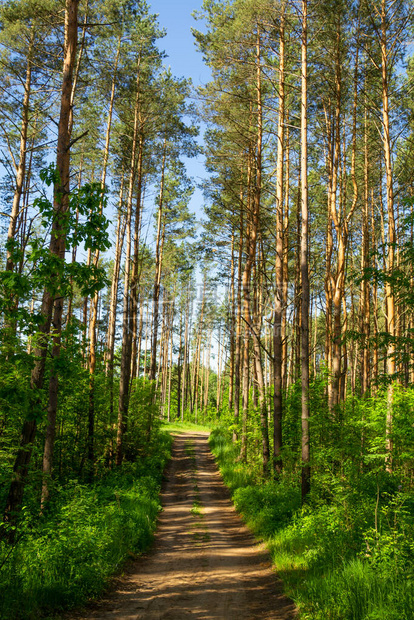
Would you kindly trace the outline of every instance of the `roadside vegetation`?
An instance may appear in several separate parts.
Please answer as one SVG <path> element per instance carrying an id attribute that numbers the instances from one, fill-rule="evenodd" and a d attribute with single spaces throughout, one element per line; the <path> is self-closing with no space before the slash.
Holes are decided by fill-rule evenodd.
<path id="1" fill-rule="evenodd" d="M 240 459 L 240 445 L 232 440 L 234 425 L 214 429 L 209 439 L 211 448 L 237 510 L 255 534 L 266 542 L 276 570 L 285 584 L 285 592 L 292 597 L 300 610 L 300 619 L 307 620 L 412 620 L 414 605 L 414 497 L 411 487 L 411 470 L 407 468 L 403 446 L 411 429 L 405 425 L 411 417 L 413 392 L 401 392 L 396 396 L 397 408 L 395 450 L 401 449 L 401 462 L 396 459 L 394 472 L 388 473 L 383 465 L 383 445 L 376 434 L 381 425 L 386 395 L 364 401 L 353 399 L 347 403 L 346 415 L 333 428 L 328 417 L 318 405 L 323 384 L 312 387 L 311 414 L 311 428 L 315 439 L 311 455 L 312 479 L 311 491 L 305 503 L 301 502 L 299 426 L 297 388 L 293 387 L 286 400 L 285 436 L 284 471 L 277 479 L 263 479 L 258 449 L 260 434 L 258 427 L 249 424 L 250 448 L 247 462 Z M 357 426 L 355 418 L 360 415 L 360 408 L 364 409 L 364 424 Z"/>
<path id="2" fill-rule="evenodd" d="M 212 429 L 212 425 L 201 424 L 197 424 L 194 422 L 177 420 L 168 422 L 163 419 L 161 429 L 165 431 L 171 433 L 178 432 L 185 432 L 194 431 L 199 432 L 210 433 Z"/>
<path id="3" fill-rule="evenodd" d="M 166 433 L 158 432 L 147 455 L 123 464 L 121 468 L 104 473 L 93 485 L 72 477 L 63 485 L 56 484 L 52 501 L 40 517 L 35 486 L 28 491 L 18 533 L 12 546 L 0 541 L 0 619 L 33 619 L 85 604 L 91 598 L 98 596 L 108 586 L 111 577 L 121 571 L 127 559 L 134 558 L 149 547 L 152 541 L 158 513 L 161 508 L 159 497 L 163 470 L 170 455 L 171 437 Z"/>

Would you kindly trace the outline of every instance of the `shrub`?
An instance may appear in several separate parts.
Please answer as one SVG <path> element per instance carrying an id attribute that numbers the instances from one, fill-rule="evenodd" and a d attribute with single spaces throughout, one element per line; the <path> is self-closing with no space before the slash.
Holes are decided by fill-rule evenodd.
<path id="1" fill-rule="evenodd" d="M 61 490 L 43 518 L 37 520 L 34 526 L 30 511 L 22 528 L 23 533 L 12 552 L 4 542 L 0 547 L 0 617 L 8 620 L 38 618 L 40 614 L 49 613 L 78 605 L 103 591 L 111 576 L 120 570 L 126 559 L 147 549 L 151 542 L 160 506 L 158 496 L 164 467 L 168 458 L 171 442 L 168 434 L 159 434 L 159 449 L 151 456 L 133 463 L 125 463 L 121 470 L 110 473 L 99 482 L 91 486 L 83 485 L 74 480 Z"/>

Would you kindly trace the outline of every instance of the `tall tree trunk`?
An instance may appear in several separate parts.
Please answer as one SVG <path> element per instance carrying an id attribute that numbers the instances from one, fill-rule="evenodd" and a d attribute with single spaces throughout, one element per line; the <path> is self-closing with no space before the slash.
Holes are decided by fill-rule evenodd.
<path id="1" fill-rule="evenodd" d="M 116 243 L 110 297 L 106 354 L 106 374 L 108 378 L 110 396 L 110 420 L 112 423 L 113 415 L 113 400 L 114 378 L 114 362 L 115 340 L 119 282 L 122 251 L 124 241 L 127 219 L 122 212 L 122 208 L 124 185 L 124 177 L 122 176 L 119 198 L 117 227 L 116 236 Z"/>
<path id="2" fill-rule="evenodd" d="M 310 301 L 309 284 L 308 251 L 309 246 L 308 235 L 308 207 L 307 150 L 307 0 L 302 0 L 302 25 L 301 48 L 301 253 L 301 281 L 302 285 L 301 308 L 301 370 L 302 376 L 301 380 L 302 396 L 302 501 L 305 500 L 310 490 L 310 447 L 309 424 L 309 305 Z"/>
<path id="3" fill-rule="evenodd" d="M 379 373 L 379 337 L 378 314 L 378 295 L 377 284 L 374 280 L 372 287 L 373 319 L 373 349 L 372 378 L 374 386 L 377 384 Z M 374 254 L 376 248 L 375 231 L 373 208 L 373 202 L 372 205 L 371 213 L 372 221 L 371 223 L 372 227 L 372 250 Z M 374 394 L 375 392 L 375 387 L 374 388 Z"/>
<path id="4" fill-rule="evenodd" d="M 280 475 L 282 468 L 281 452 L 282 448 L 282 417 L 283 413 L 282 394 L 282 321 L 284 297 L 284 271 L 283 267 L 284 241 L 283 178 L 284 149 L 285 99 L 284 85 L 285 77 L 284 73 L 285 51 L 285 8 L 284 3 L 281 8 L 279 39 L 279 99 L 276 176 L 276 253 L 275 276 L 274 318 L 273 335 L 273 379 L 274 383 L 273 402 L 274 439 L 273 446 L 273 467 L 276 475 Z"/>
<path id="5" fill-rule="evenodd" d="M 243 215 L 243 191 L 241 188 L 240 195 L 240 225 L 238 256 L 237 277 L 237 310 L 236 327 L 235 350 L 235 369 L 234 392 L 234 420 L 236 427 L 239 423 L 240 413 L 240 397 L 241 375 L 241 363 L 242 341 L 242 268 L 243 244 L 244 220 Z M 233 430 L 233 441 L 237 441 L 237 430 Z"/>
<path id="6" fill-rule="evenodd" d="M 139 296 L 140 303 L 139 316 L 139 324 L 137 338 L 137 342 L 136 365 L 136 374 L 134 375 L 137 379 L 140 376 L 141 362 L 142 338 L 143 332 L 143 321 L 144 303 L 142 297 L 142 290 Z"/>
<path id="7" fill-rule="evenodd" d="M 339 17 L 336 36 L 335 65 L 335 82 L 334 89 L 335 93 L 334 108 L 331 115 L 329 109 L 326 113 L 327 123 L 326 131 L 328 138 L 327 160 L 328 174 L 328 203 L 329 219 L 334 225 L 338 243 L 336 273 L 331 275 L 330 288 L 332 292 L 333 330 L 332 337 L 332 363 L 329 369 L 331 374 L 330 381 L 330 395 L 329 404 L 330 410 L 339 404 L 339 393 L 341 369 L 341 340 L 342 332 L 341 317 L 343 288 L 345 271 L 345 258 L 346 242 L 344 238 L 346 234 L 342 229 L 343 224 L 337 205 L 338 179 L 340 159 L 340 150 L 341 138 L 340 134 L 342 94 L 342 69 L 340 53 L 341 35 L 341 25 Z"/>
<path id="8" fill-rule="evenodd" d="M 158 211 L 157 224 L 157 232 L 155 256 L 155 277 L 153 293 L 153 325 L 151 351 L 151 361 L 149 377 L 151 381 L 155 381 L 156 373 L 157 347 L 158 329 L 159 301 L 162 264 L 161 255 L 161 237 L 163 214 L 164 187 L 166 156 L 166 138 L 164 138 L 162 163 L 161 168 L 161 176 Z"/>
<path id="9" fill-rule="evenodd" d="M 176 418 L 179 419 L 181 415 L 182 384 L 183 369 L 182 365 L 183 351 L 183 308 L 181 304 L 180 308 L 179 329 L 179 346 L 177 362 L 177 403 Z"/>
<path id="10" fill-rule="evenodd" d="M 192 411 L 195 407 L 195 421 L 197 424 L 197 404 L 199 380 L 199 372 L 201 349 L 201 343 L 204 324 L 204 317 L 206 297 L 207 279 L 206 275 L 204 275 L 203 292 L 200 312 L 200 316 L 198 322 L 198 326 L 196 340 L 196 345 L 195 358 L 193 368 L 193 390 Z"/>
<path id="11" fill-rule="evenodd" d="M 131 304 L 129 322 L 130 320 L 131 348 L 131 380 L 135 379 L 137 366 L 138 319 L 138 302 L 139 280 L 139 249 L 140 239 L 142 200 L 142 178 L 143 156 L 143 137 L 141 133 L 139 137 L 138 157 L 136 186 L 137 184 L 136 197 L 135 219 L 134 236 L 134 245 L 133 260 L 131 276 Z M 141 117 L 140 119 L 140 127 L 142 126 Z"/>
<path id="12" fill-rule="evenodd" d="M 291 377 L 292 382 L 298 381 L 300 377 L 301 359 L 301 306 L 302 302 L 301 287 L 301 188 L 300 169 L 299 171 L 297 194 L 296 232 L 296 250 L 295 273 L 295 285 L 294 326 L 294 333 L 292 347 L 292 359 L 291 366 L 292 370 Z"/>
<path id="13" fill-rule="evenodd" d="M 361 349 L 360 373 L 361 391 L 362 396 L 366 395 L 369 391 L 370 387 L 370 350 L 369 346 L 370 330 L 370 310 L 369 283 L 367 277 L 364 277 L 361 282 L 360 309 L 360 331 L 363 337 Z M 361 256 L 361 264 L 362 272 L 366 274 L 369 266 L 369 247 L 370 243 L 369 224 L 369 169 L 367 112 L 365 109 L 364 120 L 364 195 Z"/>
<path id="14" fill-rule="evenodd" d="M 256 175 L 256 182 L 252 232 L 253 234 L 253 264 L 255 265 L 257 242 L 260 226 L 260 215 L 262 183 L 262 154 L 263 120 L 261 50 L 260 26 L 257 26 L 256 53 L 256 82 L 257 110 L 258 124 L 257 128 Z M 260 286 L 255 286 L 254 305 L 254 314 L 252 322 L 254 326 L 254 338 L 253 338 L 255 361 L 255 368 L 257 376 L 259 396 L 260 414 L 262 441 L 263 473 L 266 477 L 269 473 L 269 459 L 270 455 L 268 425 L 268 417 L 266 400 L 265 396 L 261 344 L 260 340 L 261 320 L 260 312 L 257 301 L 257 297 L 260 293 Z M 255 279 L 257 282 L 257 275 Z"/>
<path id="15" fill-rule="evenodd" d="M 143 378 L 146 379 L 147 377 L 147 361 L 148 345 L 148 341 L 150 338 L 150 326 L 152 322 L 150 319 L 150 312 L 149 307 L 147 302 L 146 307 L 146 317 L 145 338 L 144 361 L 144 365 Z"/>
<path id="16" fill-rule="evenodd" d="M 8 228 L 6 250 L 6 260 L 5 271 L 13 271 L 15 267 L 15 259 L 14 248 L 18 245 L 16 237 L 20 215 L 21 200 L 26 176 L 26 163 L 27 141 L 29 122 L 29 105 L 31 93 L 32 69 L 32 54 L 34 42 L 34 26 L 32 26 L 30 38 L 29 49 L 27 54 L 26 77 L 24 88 L 20 137 L 19 160 L 17 165 L 13 156 L 13 161 L 15 169 L 15 184 L 12 207 Z M 5 351 L 7 357 L 12 356 L 14 347 L 12 341 L 15 334 L 17 325 L 15 317 L 19 302 L 17 294 L 11 294 L 8 303 L 8 315 L 5 319 L 5 329 L 7 336 L 7 347 Z M 27 209 L 23 209 L 27 214 Z"/>
<path id="17" fill-rule="evenodd" d="M 246 259 L 242 279 L 243 307 L 244 333 L 242 370 L 242 431 L 240 453 L 240 458 L 245 463 L 247 459 L 247 427 L 249 403 L 249 384 L 250 338 L 251 330 L 250 307 L 251 275 L 255 254 L 255 243 L 256 239 L 255 234 L 252 230 L 254 226 L 254 218 L 252 211 L 257 209 L 257 202 L 252 196 L 252 173 L 253 147 L 249 145 L 247 169 L 247 188 L 246 231 Z"/>
<path id="18" fill-rule="evenodd" d="M 97 323 L 99 292 L 97 290 L 91 300 L 89 331 L 89 395 L 88 418 L 88 431 L 87 476 L 89 481 L 92 481 L 94 470 L 94 438 L 95 416 L 95 381 L 96 359 L 96 349 L 97 335 L 96 333 Z M 109 153 L 111 130 L 115 93 L 115 85 L 120 48 L 120 39 L 119 39 L 114 68 L 111 90 L 110 102 L 108 114 L 102 174 L 101 181 L 101 187 L 104 191 L 105 186 Z M 99 249 L 96 249 L 93 261 L 94 268 L 98 268 L 100 254 Z M 102 196 L 99 209 L 102 214 L 104 202 L 104 196 Z"/>
<path id="19" fill-rule="evenodd" d="M 234 396 L 234 378 L 235 356 L 235 327 L 236 319 L 235 296 L 235 262 L 234 243 L 235 237 L 233 228 L 231 239 L 231 253 L 230 276 L 230 290 L 229 294 L 230 316 L 230 326 L 229 330 L 230 350 L 229 386 L 229 392 L 228 396 L 229 410 L 232 408 Z"/>
<path id="20" fill-rule="evenodd" d="M 82 59 L 85 45 L 88 18 L 89 0 L 85 0 L 84 11 L 84 20 L 79 44 L 77 44 L 77 58 L 76 65 L 73 69 L 71 93 L 70 94 L 70 102 L 68 126 L 69 135 L 72 133 L 74 118 L 74 103 Z"/>
<path id="21" fill-rule="evenodd" d="M 288 373 L 287 369 L 288 363 L 288 348 L 287 325 L 288 291 L 289 269 L 289 208 L 290 186 L 290 148 L 289 131 L 288 126 L 285 129 L 286 136 L 285 143 L 285 161 L 285 202 L 283 232 L 283 295 L 282 318 L 282 380 L 283 390 L 287 388 Z M 288 116 L 288 110 L 285 111 L 286 125 L 289 121 Z"/>
<path id="22" fill-rule="evenodd" d="M 222 358 L 222 354 L 221 331 L 221 325 L 219 325 L 218 336 L 218 345 L 217 380 L 216 403 L 216 412 L 218 417 L 220 410 L 220 386 L 222 378 L 222 370 L 221 366 Z"/>
<path id="23" fill-rule="evenodd" d="M 71 275 L 70 280 L 70 293 L 68 301 L 68 305 L 66 322 L 68 325 L 72 318 L 73 310 L 73 279 Z M 82 146 L 81 155 L 78 174 L 78 181 L 77 186 L 79 190 L 82 185 L 83 170 L 84 160 L 84 150 Z M 72 255 L 71 259 L 73 265 L 76 261 L 78 248 L 76 244 L 72 249 Z M 79 219 L 79 211 L 78 206 L 76 210 L 75 221 L 75 227 L 79 226 L 78 225 Z"/>
<path id="24" fill-rule="evenodd" d="M 13 469 L 13 479 L 10 486 L 5 509 L 5 522 L 14 523 L 20 509 L 37 428 L 37 414 L 41 406 L 41 398 L 48 347 L 48 339 L 52 318 L 56 321 L 52 355 L 55 360 L 60 354 L 60 334 L 63 305 L 63 299 L 58 292 L 56 299 L 45 287 L 40 311 L 45 320 L 40 329 L 34 354 L 36 362 L 31 374 L 31 415 L 23 424 L 19 447 Z M 66 237 L 65 222 L 69 204 L 70 178 L 69 174 L 70 156 L 70 143 L 69 118 L 70 114 L 73 68 L 76 55 L 79 0 L 66 0 L 65 15 L 65 41 L 62 84 L 56 165 L 60 181 L 54 188 L 53 208 L 56 215 L 53 220 L 49 249 L 50 253 L 63 261 L 65 254 Z M 57 375 L 53 388 L 52 399 L 57 397 L 58 384 Z M 9 531 L 9 539 L 14 540 L 15 529 Z M 59 283 L 59 276 L 55 274 L 55 283 Z"/>
<path id="25" fill-rule="evenodd" d="M 328 379 L 327 392 L 329 409 L 332 410 L 333 404 L 332 389 L 333 391 L 332 372 L 332 310 L 333 306 L 332 267 L 333 242 L 332 225 L 332 219 L 330 209 L 328 209 L 327 217 L 326 234 L 325 261 L 326 268 L 324 285 L 325 291 L 325 354 L 326 366 L 328 373 Z"/>
<path id="26" fill-rule="evenodd" d="M 262 141 L 263 135 L 261 61 L 261 49 L 260 28 L 257 24 L 256 45 L 256 87 L 257 127 L 256 162 L 254 195 L 252 202 L 253 211 L 251 215 L 251 221 L 246 232 L 247 256 L 242 280 L 243 290 L 244 320 L 249 329 L 249 333 L 253 333 L 254 361 L 254 366 L 259 388 L 260 410 L 260 417 L 262 440 L 263 470 L 267 473 L 268 469 L 269 457 L 268 417 L 264 395 L 264 384 L 262 367 L 260 334 L 257 333 L 258 324 L 256 325 L 251 316 L 251 287 L 252 271 L 255 265 L 257 241 L 259 230 L 262 183 Z M 245 350 L 243 377 L 243 427 L 241 453 L 241 457 L 244 461 L 247 456 L 247 435 L 248 389 L 248 357 L 248 350 Z M 254 319 L 258 322 L 256 315 Z"/>
<path id="27" fill-rule="evenodd" d="M 125 264 L 124 285 L 123 328 L 122 351 L 121 358 L 120 381 L 116 448 L 116 463 L 118 466 L 122 463 L 123 457 L 123 437 L 126 430 L 129 396 L 131 365 L 132 336 L 129 323 L 131 304 L 130 292 L 131 258 L 132 206 L 134 183 L 136 174 L 138 133 L 140 101 L 140 71 L 141 57 L 139 54 L 137 66 L 137 88 L 134 112 L 134 124 L 130 164 L 129 182 L 126 215 L 126 234 L 127 238 Z"/>
<path id="28" fill-rule="evenodd" d="M 244 326 L 242 368 L 242 429 L 241 438 L 240 457 L 243 462 L 247 462 L 247 429 L 248 419 L 249 397 L 249 363 L 250 357 L 249 353 L 250 335 L 249 325 L 244 321 Z"/>
<path id="29" fill-rule="evenodd" d="M 388 275 L 392 275 L 394 269 L 395 257 L 396 231 L 395 225 L 394 208 L 393 174 L 392 165 L 389 108 L 389 65 L 388 61 L 387 32 L 388 19 L 386 8 L 386 0 L 382 0 L 381 7 L 381 38 L 380 42 L 381 52 L 382 103 L 383 140 L 386 180 L 386 192 L 388 219 L 388 226 L 387 271 Z M 387 324 L 388 333 L 390 337 L 387 348 L 387 373 L 390 379 L 388 391 L 386 422 L 386 449 L 388 454 L 387 459 L 387 468 L 390 472 L 392 468 L 392 457 L 393 445 L 392 434 L 393 412 L 394 377 L 396 368 L 395 359 L 395 346 L 394 339 L 396 328 L 395 295 L 391 284 L 388 280 L 385 285 Z"/>
<path id="30" fill-rule="evenodd" d="M 181 421 L 184 421 L 184 410 L 186 409 L 188 402 L 188 386 L 189 364 L 189 334 L 190 328 L 189 328 L 191 317 L 190 288 L 190 281 L 187 288 L 187 293 L 185 317 L 184 340 L 184 349 L 183 372 L 182 388 L 181 403 Z"/>
<path id="31" fill-rule="evenodd" d="M 26 164 L 27 141 L 29 122 L 29 105 L 31 93 L 32 63 L 32 53 L 34 41 L 34 27 L 32 27 L 31 37 L 27 56 L 26 79 L 24 87 L 24 91 L 22 109 L 22 118 L 20 134 L 20 138 L 19 161 L 16 167 L 15 187 L 14 192 L 7 237 L 8 244 L 6 258 L 6 271 L 13 271 L 14 267 L 14 263 L 13 254 L 9 245 L 14 241 L 20 209 L 21 198 L 25 180 Z"/>
<path id="32" fill-rule="evenodd" d="M 173 331 L 174 309 L 174 304 L 172 304 L 170 323 L 170 345 L 168 377 L 168 396 L 167 394 L 168 404 L 167 419 L 170 423 L 171 411 L 171 396 L 172 378 L 173 356 Z"/>
<path id="33" fill-rule="evenodd" d="M 212 330 L 210 329 L 208 336 L 207 354 L 206 359 L 205 365 L 206 373 L 205 387 L 204 410 L 206 411 L 208 410 L 209 398 L 209 392 L 210 370 L 211 351 L 212 341 Z"/>

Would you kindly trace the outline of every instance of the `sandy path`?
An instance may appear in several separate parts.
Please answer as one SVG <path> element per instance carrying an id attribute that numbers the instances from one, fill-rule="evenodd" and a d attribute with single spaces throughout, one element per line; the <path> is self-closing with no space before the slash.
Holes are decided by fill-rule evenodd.
<path id="1" fill-rule="evenodd" d="M 166 483 L 162 498 L 164 509 L 160 516 L 154 545 L 151 551 L 130 565 L 126 575 L 119 580 L 114 590 L 87 612 L 82 615 L 72 616 L 73 620 L 99 619 L 106 620 L 182 620 L 188 618 L 208 620 L 212 619 L 233 620 L 261 619 L 266 620 L 290 620 L 295 618 L 294 604 L 282 594 L 281 583 L 276 578 L 266 553 L 242 523 L 232 505 L 207 445 L 207 435 L 194 433 L 175 436 L 172 458 L 166 472 Z"/>

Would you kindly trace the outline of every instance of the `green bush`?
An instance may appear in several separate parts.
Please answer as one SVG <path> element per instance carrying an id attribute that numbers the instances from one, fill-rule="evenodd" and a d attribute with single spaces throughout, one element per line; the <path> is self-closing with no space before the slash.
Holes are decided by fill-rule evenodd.
<path id="1" fill-rule="evenodd" d="M 289 522 L 293 515 L 300 505 L 300 493 L 290 487 L 281 485 L 274 482 L 266 482 L 259 486 L 255 485 L 236 489 L 233 496 L 233 500 L 236 508 L 242 515 L 256 533 L 261 536 L 266 537 L 270 536 Z"/>
<path id="2" fill-rule="evenodd" d="M 38 618 L 40 614 L 49 613 L 78 605 L 101 592 L 107 584 L 110 577 L 120 569 L 127 558 L 145 550 L 151 542 L 160 506 L 158 496 L 164 467 L 170 452 L 171 438 L 166 434 L 158 434 L 159 450 L 151 456 L 133 463 L 125 463 L 121 470 L 109 474 L 97 484 L 88 486 L 72 481 L 61 490 L 43 518 L 37 520 L 34 525 L 29 511 L 22 528 L 23 534 L 12 551 L 4 542 L 0 547 L 0 616 L 3 620 Z"/>
<path id="3" fill-rule="evenodd" d="M 352 470 L 351 461 L 342 469 L 342 476 L 329 469 L 330 458 L 325 452 L 323 468 L 322 456 L 318 454 L 313 481 L 313 489 L 308 503 L 301 508 L 299 485 L 288 476 L 277 481 L 259 481 L 252 473 L 250 464 L 242 464 L 237 460 L 238 450 L 232 443 L 230 433 L 224 429 L 216 429 L 211 435 L 210 444 L 225 481 L 231 491 L 236 508 L 256 534 L 266 541 L 275 566 L 284 581 L 287 593 L 294 599 L 300 610 L 302 620 L 413 620 L 414 600 L 414 510 L 412 495 L 399 488 L 396 478 L 374 464 L 362 471 L 358 465 Z M 351 441 L 347 446 L 351 453 L 353 447 Z"/>

